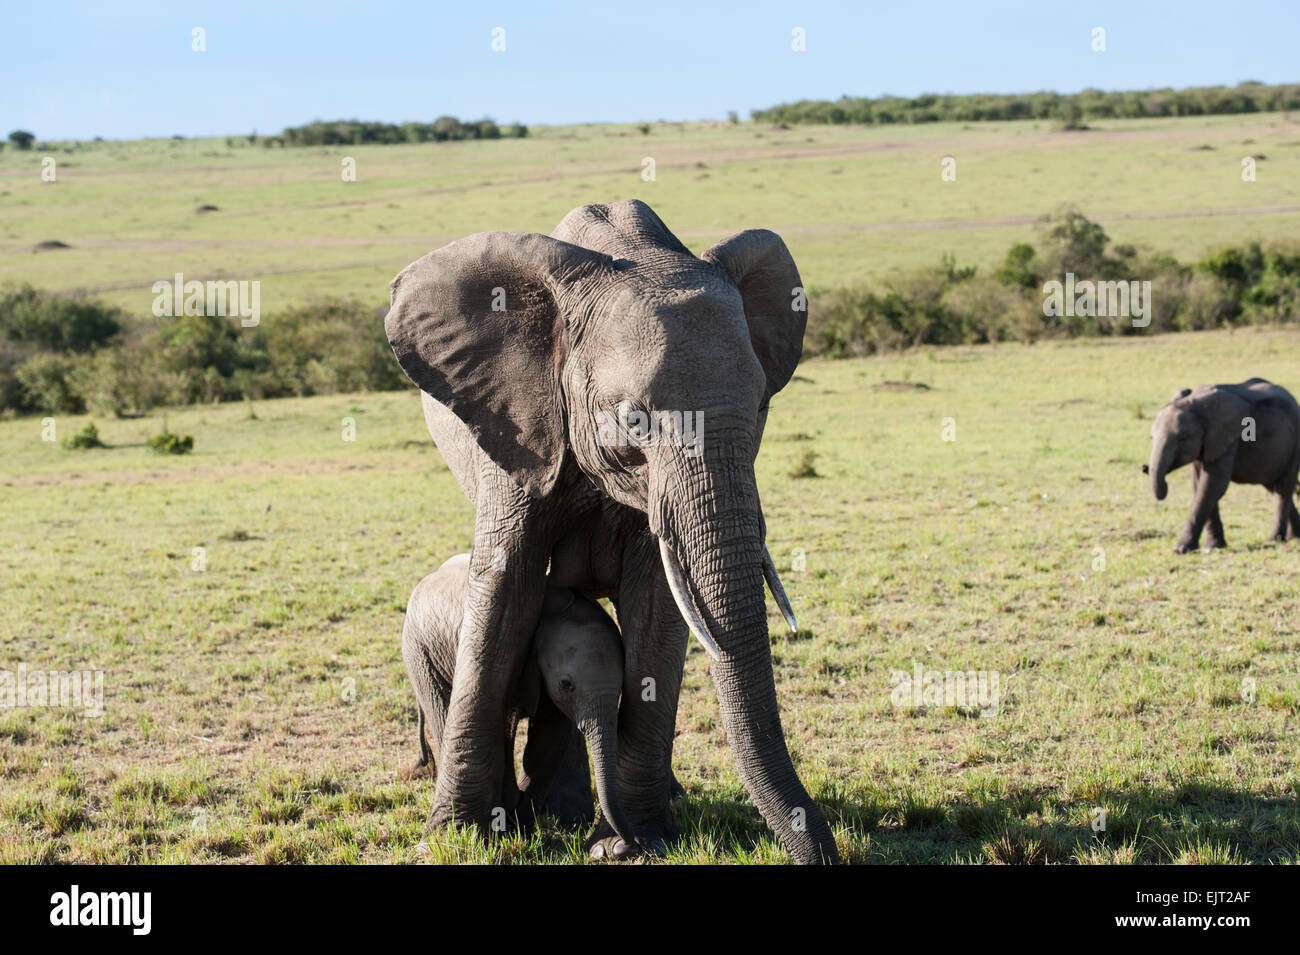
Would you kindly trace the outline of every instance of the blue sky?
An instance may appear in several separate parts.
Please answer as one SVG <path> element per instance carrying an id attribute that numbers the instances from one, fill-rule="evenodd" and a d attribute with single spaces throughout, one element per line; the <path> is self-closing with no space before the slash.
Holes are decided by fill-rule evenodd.
<path id="1" fill-rule="evenodd" d="M 801 98 L 893 93 L 1115 89 L 1299 80 L 1300 1 L 1267 2 L 996 2 L 934 3 L 824 2 L 612 0 L 589 2 L 248 2 L 203 3 L 58 0 L 54 5 L 5 0 L 0 15 L 0 128 L 31 128 L 41 139 L 269 133 L 313 119 L 431 120 L 439 115 L 541 123 L 714 118 Z M 1107 52 L 1091 51 L 1091 30 L 1106 28 Z M 791 51 L 791 30 L 806 30 L 807 52 Z M 493 27 L 505 28 L 506 51 L 491 51 Z M 206 53 L 191 50 L 194 27 L 206 30 Z"/>

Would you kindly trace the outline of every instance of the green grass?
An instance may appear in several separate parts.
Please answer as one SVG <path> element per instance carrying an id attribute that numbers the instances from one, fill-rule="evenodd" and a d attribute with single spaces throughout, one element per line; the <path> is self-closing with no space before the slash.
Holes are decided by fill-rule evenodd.
<path id="1" fill-rule="evenodd" d="M 465 234 L 492 229 L 550 231 L 571 208 L 594 201 L 641 197 L 697 252 L 737 228 L 763 226 L 782 232 L 811 287 L 879 277 L 896 268 L 935 265 L 944 251 L 987 269 L 1015 242 L 1033 238 L 1032 221 L 1068 198 L 1107 228 L 1113 239 L 1194 260 L 1217 245 L 1294 235 L 1300 227 L 1300 122 L 1288 113 L 1096 122 L 1092 130 L 1066 133 L 1045 122 L 958 124 L 874 128 L 655 123 L 645 136 L 632 124 L 539 128 L 530 139 L 419 145 L 278 149 L 227 145 L 225 139 L 91 143 L 56 152 L 57 183 L 40 181 L 42 152 L 0 152 L 0 277 L 54 289 L 89 288 L 138 315 L 149 314 L 152 282 L 183 272 L 187 278 L 259 279 L 263 315 L 311 297 L 337 293 L 377 305 L 386 299 L 388 281 L 412 259 Z M 1242 183 L 1240 161 L 1260 154 L 1257 182 Z M 344 183 L 339 173 L 345 156 L 357 160 L 357 182 Z M 33 255 L 30 248 L 46 240 L 62 240 L 72 248 Z M 940 160 L 957 159 L 957 181 L 940 181 Z M 655 182 L 640 178 L 646 156 L 656 160 Z M 195 214 L 203 203 L 218 206 L 218 212 Z"/>
<path id="2" fill-rule="evenodd" d="M 1294 747 L 1300 716 L 1300 545 L 1269 545 L 1270 499 L 1260 488 L 1233 487 L 1222 505 L 1229 550 L 1177 557 L 1170 552 L 1188 504 L 1186 472 L 1174 476 L 1168 501 L 1156 505 L 1141 474 L 1152 414 L 1176 388 L 1259 375 L 1300 390 L 1300 332 L 1265 330 L 1019 346 L 928 349 L 893 358 L 807 363 L 773 404 L 758 468 L 772 549 L 800 618 L 801 634 L 789 636 L 773 605 L 768 615 L 784 723 L 804 780 L 831 817 L 845 859 L 861 862 L 1293 862 L 1300 851 L 1300 773 Z M 163 419 L 96 420 L 107 449 L 68 451 L 42 440 L 39 417 L 0 422 L 0 575 L 0 668 L 103 668 L 107 699 L 100 719 L 57 708 L 0 710 L 0 862 L 581 862 L 580 835 L 554 829 L 484 843 L 468 833 L 425 833 L 431 784 L 396 777 L 413 755 L 414 713 L 399 650 L 403 604 L 418 578 L 470 542 L 472 510 L 426 437 L 415 392 L 261 402 L 168 411 L 167 427 L 196 439 L 191 455 L 158 457 L 144 447 Z M 667 862 L 786 862 L 748 802 L 729 758 L 702 652 L 693 646 L 687 662 L 674 763 L 689 795 L 675 810 L 684 837 Z M 929 669 L 998 671 L 1003 693 L 998 715 L 984 718 L 954 707 L 893 707 L 890 674 L 919 662 Z M 79 430 L 87 418 L 59 417 L 57 437 Z M 1096 808 L 1108 815 L 1104 834 L 1089 828 Z M 355 419 L 355 442 L 342 440 L 344 418 Z M 941 440 L 945 417 L 954 419 L 955 441 Z M 1256 682 L 1254 703 L 1240 693 L 1245 678 Z"/>

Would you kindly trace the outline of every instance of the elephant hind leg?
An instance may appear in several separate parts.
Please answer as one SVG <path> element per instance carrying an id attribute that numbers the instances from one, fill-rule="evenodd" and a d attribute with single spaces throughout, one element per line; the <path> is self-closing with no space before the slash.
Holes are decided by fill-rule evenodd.
<path id="1" fill-rule="evenodd" d="M 1300 510 L 1298 510 L 1294 500 L 1291 500 L 1288 521 L 1288 525 L 1287 540 L 1300 538 Z"/>
<path id="2" fill-rule="evenodd" d="M 1297 525 L 1296 510 L 1294 499 L 1296 484 L 1296 471 L 1291 471 L 1271 489 L 1275 495 L 1276 507 L 1276 515 L 1271 540 L 1282 542 L 1300 533 L 1300 526 Z"/>
<path id="3" fill-rule="evenodd" d="M 1219 511 L 1218 503 L 1216 500 L 1210 511 L 1207 523 L 1206 546 L 1210 549 L 1226 548 L 1226 539 Z"/>

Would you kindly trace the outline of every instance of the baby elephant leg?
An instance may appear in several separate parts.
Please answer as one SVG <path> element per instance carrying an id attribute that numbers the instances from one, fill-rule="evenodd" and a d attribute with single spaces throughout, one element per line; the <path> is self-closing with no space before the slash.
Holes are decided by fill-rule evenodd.
<path id="1" fill-rule="evenodd" d="M 398 774 L 403 778 L 435 777 L 436 773 L 435 757 L 445 721 L 450 692 L 450 684 L 437 670 L 421 642 L 409 630 L 404 633 L 402 647 L 404 661 L 417 702 L 418 757 L 409 767 Z"/>

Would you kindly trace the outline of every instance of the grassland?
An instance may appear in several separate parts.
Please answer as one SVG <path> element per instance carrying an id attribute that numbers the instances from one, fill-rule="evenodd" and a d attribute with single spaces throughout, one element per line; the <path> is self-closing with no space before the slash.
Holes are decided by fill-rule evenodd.
<path id="1" fill-rule="evenodd" d="M 793 638 L 770 607 L 773 656 L 787 731 L 804 779 L 829 813 L 845 859 L 870 862 L 1294 862 L 1299 852 L 1300 545 L 1269 545 L 1270 499 L 1258 488 L 1233 488 L 1222 505 L 1229 550 L 1177 557 L 1170 552 L 1189 498 L 1185 471 L 1157 506 L 1141 474 L 1152 413 L 1177 387 L 1260 375 L 1300 390 L 1300 332 L 1253 331 L 1017 346 L 932 349 L 889 358 L 807 363 L 773 405 L 758 471 L 774 551 L 804 629 Z M 193 455 L 160 459 L 142 446 L 160 418 L 97 421 L 109 449 L 71 453 L 42 440 L 40 419 L 0 421 L 0 575 L 0 668 L 102 668 L 106 711 L 97 719 L 55 708 L 0 711 L 0 861 L 253 862 L 582 861 L 577 837 L 550 829 L 482 844 L 467 834 L 424 836 L 431 786 L 396 778 L 413 751 L 414 714 L 398 648 L 404 600 L 419 576 L 469 543 L 473 513 L 425 435 L 414 391 L 172 410 L 167 426 L 196 437 Z M 674 765 L 688 792 L 675 811 L 685 837 L 668 862 L 785 861 L 748 802 L 730 761 L 703 655 L 692 647 L 680 709 Z M 996 670 L 1003 694 L 996 717 L 961 708 L 893 706 L 891 670 Z M 523 225 L 544 226 L 555 210 L 614 187 L 593 174 L 549 185 L 561 196 L 534 200 Z M 437 230 L 465 231 L 472 216 L 453 202 Z M 814 254 L 814 272 L 830 276 L 835 256 Z M 505 224 L 507 200 L 501 203 L 479 226 Z M 311 213 L 282 225 L 309 237 Z M 817 477 L 794 478 L 809 450 Z M 72 434 L 84 419 L 59 418 L 58 435 Z M 1090 829 L 1096 808 L 1107 811 L 1105 832 Z M 1216 135 L 1211 122 L 1187 134 L 1197 141 Z M 238 161 L 288 162 L 249 150 Z M 355 421 L 355 441 L 343 441 L 345 418 Z M 670 223 L 690 206 L 670 200 Z M 354 213 L 382 219 L 383 203 Z"/>
<path id="2" fill-rule="evenodd" d="M 1032 239 L 1032 221 L 1068 199 L 1107 228 L 1113 239 L 1194 260 L 1217 245 L 1300 233 L 1300 119 L 1287 114 L 1101 121 L 1088 131 L 1061 132 L 1045 121 L 866 128 L 654 123 L 646 135 L 630 124 L 543 128 L 526 140 L 268 150 L 237 139 L 92 143 L 48 153 L 57 161 L 57 182 L 40 179 L 42 152 L 0 152 L 0 281 L 21 280 L 52 289 L 88 288 L 139 315 L 149 312 L 151 283 L 183 271 L 188 278 L 259 279 L 264 315 L 313 296 L 346 295 L 379 305 L 393 274 L 422 253 L 468 233 L 490 229 L 550 231 L 569 209 L 588 202 L 634 196 L 647 200 L 689 246 L 698 250 L 741 226 L 769 226 L 785 236 L 809 285 L 824 287 L 882 275 L 893 269 L 935 264 L 946 251 L 963 263 L 990 266 L 1013 242 Z M 1241 181 L 1241 158 L 1259 155 L 1257 182 Z M 940 159 L 956 158 L 957 181 L 940 181 Z M 32 255 L 33 245 L 52 239 L 70 248 Z M 356 159 L 356 182 L 342 182 L 342 160 Z M 655 181 L 641 180 L 645 157 L 655 160 Z"/>

